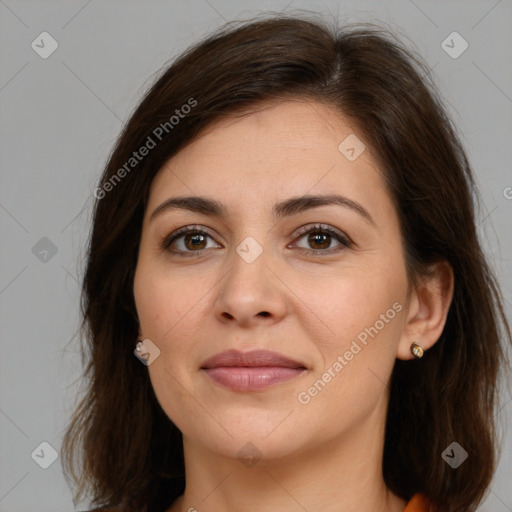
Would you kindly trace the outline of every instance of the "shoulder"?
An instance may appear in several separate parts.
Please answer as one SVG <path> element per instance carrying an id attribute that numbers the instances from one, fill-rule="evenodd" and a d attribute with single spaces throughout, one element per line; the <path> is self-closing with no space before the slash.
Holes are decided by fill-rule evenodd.
<path id="1" fill-rule="evenodd" d="M 430 503 L 426 496 L 420 493 L 416 493 L 411 499 L 404 510 L 404 512 L 430 512 Z"/>
<path id="2" fill-rule="evenodd" d="M 82 511 L 85 512 L 120 512 L 120 509 L 118 508 L 114 508 L 104 507 L 102 508 L 97 508 L 86 511 Z"/>

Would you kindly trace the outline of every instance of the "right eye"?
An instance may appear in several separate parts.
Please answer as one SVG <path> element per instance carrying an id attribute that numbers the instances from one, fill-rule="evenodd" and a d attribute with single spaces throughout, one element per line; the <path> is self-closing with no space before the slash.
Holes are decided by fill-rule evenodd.
<path id="1" fill-rule="evenodd" d="M 164 239 L 161 247 L 171 253 L 183 256 L 192 256 L 196 253 L 201 254 L 205 250 L 212 247 L 205 246 L 208 238 L 213 239 L 209 233 L 196 226 L 186 226 L 179 229 Z M 174 244 L 175 248 L 171 249 Z"/>

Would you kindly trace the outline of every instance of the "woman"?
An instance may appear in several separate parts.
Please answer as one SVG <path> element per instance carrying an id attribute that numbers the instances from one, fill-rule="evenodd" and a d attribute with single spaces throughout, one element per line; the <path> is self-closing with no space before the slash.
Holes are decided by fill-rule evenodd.
<path id="1" fill-rule="evenodd" d="M 90 353 L 88 389 L 68 429 L 63 449 L 68 473 L 77 485 L 77 499 L 89 490 L 95 506 L 122 511 L 390 511 L 473 511 L 486 493 L 495 467 L 494 404 L 499 371 L 506 361 L 500 339 L 511 341 L 499 291 L 483 255 L 476 235 L 472 175 L 466 156 L 421 63 L 388 34 L 374 27 L 332 29 L 311 19 L 276 16 L 221 30 L 182 54 L 157 80 L 129 120 L 112 153 L 99 186 L 83 288 L 83 325 Z"/>

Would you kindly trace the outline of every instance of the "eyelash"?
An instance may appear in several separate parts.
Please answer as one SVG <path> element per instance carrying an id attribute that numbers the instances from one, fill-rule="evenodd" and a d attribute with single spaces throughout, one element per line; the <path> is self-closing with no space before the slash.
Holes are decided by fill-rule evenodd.
<path id="1" fill-rule="evenodd" d="M 302 249 L 307 256 L 317 256 L 330 255 L 343 249 L 352 247 L 352 242 L 345 234 L 327 226 L 317 224 L 313 226 L 306 226 L 298 230 L 294 240 L 299 239 L 306 235 L 311 233 L 320 234 L 326 234 L 332 236 L 341 244 L 342 248 L 338 247 L 325 250 L 319 249 L 315 250 L 311 249 Z M 185 235 L 190 234 L 197 234 L 213 238 L 209 233 L 198 226 L 194 225 L 181 228 L 165 238 L 162 243 L 162 248 L 169 252 L 180 256 L 189 257 L 200 255 L 207 249 L 203 249 L 196 251 L 171 251 L 169 248 L 173 242 Z"/>

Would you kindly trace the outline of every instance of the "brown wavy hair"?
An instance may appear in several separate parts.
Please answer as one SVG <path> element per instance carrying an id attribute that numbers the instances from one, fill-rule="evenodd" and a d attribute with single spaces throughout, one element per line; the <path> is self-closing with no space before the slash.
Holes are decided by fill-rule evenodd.
<path id="1" fill-rule="evenodd" d="M 132 290 L 144 215 L 152 180 L 162 165 L 215 120 L 256 109 L 270 100 L 299 98 L 322 102 L 352 120 L 376 156 L 400 218 L 407 268 L 411 282 L 428 272 L 430 262 L 445 260 L 452 265 L 455 281 L 454 294 L 442 336 L 421 361 L 396 361 L 391 380 L 382 470 L 385 482 L 394 493 L 407 500 L 416 492 L 423 492 L 439 512 L 473 512 L 486 493 L 496 466 L 498 448 L 494 411 L 497 404 L 501 368 L 508 368 L 505 345 L 512 341 L 498 284 L 483 254 L 477 235 L 475 206 L 477 197 L 470 165 L 425 64 L 389 31 L 373 25 L 331 26 L 312 16 L 268 14 L 248 21 L 229 23 L 183 53 L 161 72 L 127 122 L 107 162 L 96 196 L 81 299 L 83 354 L 86 359 L 84 395 L 69 424 L 62 447 L 65 476 L 75 487 L 75 503 L 87 495 L 93 505 L 122 511 L 163 510 L 184 490 L 185 476 L 181 433 L 166 415 L 155 397 L 146 368 L 133 355 L 138 333 L 138 319 Z M 188 110 L 153 149 L 119 180 L 119 171 L 171 115 Z M 440 455 L 455 440 L 469 453 L 469 459 L 454 471 Z M 195 108 L 181 109 L 193 99 Z"/>

